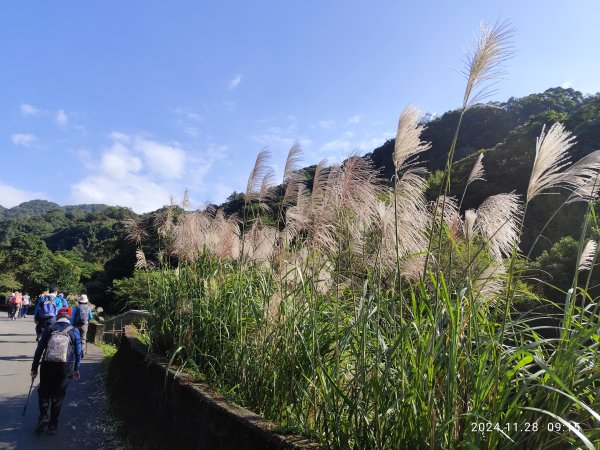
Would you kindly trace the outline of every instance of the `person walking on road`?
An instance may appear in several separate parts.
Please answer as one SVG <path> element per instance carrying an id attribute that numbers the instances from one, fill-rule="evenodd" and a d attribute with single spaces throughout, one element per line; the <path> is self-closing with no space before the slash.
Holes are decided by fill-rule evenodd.
<path id="1" fill-rule="evenodd" d="M 31 369 L 31 376 L 33 381 L 37 376 L 41 359 L 40 384 L 38 389 L 39 403 L 39 418 L 35 429 L 35 433 L 41 433 L 48 426 L 48 434 L 56 434 L 60 413 L 70 378 L 76 381 L 80 379 L 79 369 L 81 350 L 81 342 L 79 330 L 71 325 L 69 320 L 72 314 L 71 308 L 63 307 L 58 312 L 56 322 L 48 327 L 41 336 L 36 349 Z M 50 415 L 47 414 L 50 408 Z"/>
<path id="2" fill-rule="evenodd" d="M 87 335 L 89 320 L 93 319 L 93 316 L 91 308 L 89 304 L 89 300 L 86 294 L 83 294 L 78 297 L 78 305 L 74 308 L 71 320 L 71 324 L 79 329 L 82 343 L 82 350 L 87 350 L 86 345 L 87 339 Z"/>
<path id="3" fill-rule="evenodd" d="M 39 300 L 34 313 L 34 321 L 36 324 L 36 340 L 40 341 L 39 340 L 44 331 L 52 322 L 55 318 L 57 314 L 57 309 L 54 300 L 51 296 L 46 296 Z"/>
<path id="4" fill-rule="evenodd" d="M 22 299 L 22 305 L 20 315 L 21 318 L 26 318 L 26 317 L 30 303 L 30 297 L 28 293 L 29 292 L 25 292 Z"/>

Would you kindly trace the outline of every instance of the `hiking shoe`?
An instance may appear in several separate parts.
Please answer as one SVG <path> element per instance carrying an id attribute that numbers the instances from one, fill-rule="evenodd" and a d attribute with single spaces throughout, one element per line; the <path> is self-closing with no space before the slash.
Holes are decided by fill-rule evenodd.
<path id="1" fill-rule="evenodd" d="M 40 416 L 37 424 L 35 428 L 35 432 L 37 433 L 41 433 L 48 424 L 49 420 L 47 416 Z"/>
<path id="2" fill-rule="evenodd" d="M 48 427 L 47 434 L 50 435 L 55 435 L 57 432 L 57 424 L 50 424 Z"/>

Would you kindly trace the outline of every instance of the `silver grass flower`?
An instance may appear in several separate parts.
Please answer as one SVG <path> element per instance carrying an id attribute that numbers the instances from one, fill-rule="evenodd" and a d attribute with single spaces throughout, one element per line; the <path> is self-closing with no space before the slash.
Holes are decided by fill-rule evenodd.
<path id="1" fill-rule="evenodd" d="M 417 107 L 413 105 L 408 105 L 402 112 L 399 119 L 394 149 L 393 158 L 396 174 L 411 165 L 413 158 L 420 153 L 429 149 L 431 144 L 420 140 L 420 136 L 425 126 L 419 122 L 422 116 L 421 110 Z"/>
<path id="2" fill-rule="evenodd" d="M 590 270 L 596 254 L 597 248 L 597 243 L 593 240 L 589 240 L 586 244 L 585 248 L 583 250 L 579 260 L 578 268 L 580 271 L 585 270 Z"/>
<path id="3" fill-rule="evenodd" d="M 506 272 L 504 265 L 501 261 L 494 261 L 482 271 L 475 281 L 473 291 L 473 299 L 479 302 L 493 302 L 503 291 L 505 284 L 505 280 L 504 276 Z"/>
<path id="4" fill-rule="evenodd" d="M 311 203 L 311 197 L 304 183 L 298 185 L 298 189 L 296 195 L 295 205 L 286 209 L 286 241 L 292 242 L 290 241 L 300 232 L 308 229 L 310 223 Z"/>
<path id="5" fill-rule="evenodd" d="M 463 233 L 466 240 L 470 241 L 474 238 L 475 234 L 475 224 L 477 217 L 477 213 L 474 209 L 470 209 L 465 211 L 465 217 L 463 227 Z"/>
<path id="6" fill-rule="evenodd" d="M 430 207 L 432 215 L 432 223 L 434 224 L 439 223 L 443 210 L 443 220 L 448 228 L 452 229 L 459 225 L 462 229 L 462 223 L 456 198 L 442 195 L 436 201 L 432 203 Z"/>
<path id="7" fill-rule="evenodd" d="M 127 238 L 130 241 L 134 243 L 139 247 L 147 236 L 146 232 L 136 219 L 132 218 L 129 218 L 124 221 L 125 226 L 128 231 Z"/>
<path id="8" fill-rule="evenodd" d="M 408 169 L 396 183 L 394 197 L 396 213 L 393 237 L 394 241 L 391 243 L 393 250 L 397 246 L 401 256 L 423 252 L 427 248 L 428 236 L 428 231 L 431 221 L 431 217 L 425 197 L 426 181 L 422 176 L 426 171 L 418 169 Z M 397 234 L 399 240 L 395 240 Z"/>
<path id="9" fill-rule="evenodd" d="M 310 197 L 311 207 L 314 209 L 321 207 L 325 204 L 326 198 L 327 187 L 327 183 L 329 176 L 330 169 L 326 165 L 326 160 L 321 160 L 316 167 L 314 176 L 313 180 L 313 184 Z"/>
<path id="10" fill-rule="evenodd" d="M 260 201 L 264 201 L 268 199 L 273 197 L 274 193 L 273 189 L 275 177 L 275 171 L 270 167 L 266 169 L 261 181 L 259 190 L 257 198 Z"/>
<path id="11" fill-rule="evenodd" d="M 478 180 L 485 181 L 484 176 L 484 167 L 482 161 L 484 154 L 480 153 L 477 160 L 470 173 L 467 182 L 466 186 L 469 186 L 473 182 Z"/>
<path id="12" fill-rule="evenodd" d="M 249 176 L 245 193 L 245 200 L 250 201 L 255 199 L 259 196 L 261 185 L 265 176 L 269 174 L 270 169 L 268 165 L 271 157 L 271 152 L 265 149 L 258 153 L 254 166 Z"/>
<path id="13" fill-rule="evenodd" d="M 379 182 L 378 173 L 369 160 L 356 156 L 347 158 L 340 170 L 331 170 L 328 182 L 328 188 L 331 198 L 331 207 L 336 211 L 338 226 L 346 226 L 353 238 L 357 239 L 363 236 L 365 231 L 375 219 L 377 215 L 376 209 L 379 195 L 384 191 Z"/>
<path id="14" fill-rule="evenodd" d="M 154 268 L 154 264 L 146 259 L 146 257 L 144 251 L 140 248 L 139 247 L 136 251 L 136 260 L 135 269 L 150 269 Z"/>
<path id="15" fill-rule="evenodd" d="M 292 172 L 285 183 L 285 189 L 283 199 L 283 203 L 286 205 L 293 204 L 298 194 L 299 189 L 303 186 L 305 187 L 305 177 L 302 173 L 298 172 Z"/>
<path id="16" fill-rule="evenodd" d="M 573 191 L 567 200 L 567 203 L 582 201 L 591 201 L 597 198 L 600 187 L 600 149 L 585 156 L 575 163 L 564 172 L 564 177 L 572 179 Z"/>
<path id="17" fill-rule="evenodd" d="M 165 237 L 170 236 L 173 231 L 174 226 L 173 213 L 173 208 L 171 204 L 170 206 L 166 207 L 163 211 L 159 212 L 155 218 L 154 222 L 154 226 L 157 232 L 160 236 Z"/>
<path id="18" fill-rule="evenodd" d="M 475 226 L 482 236 L 488 241 L 492 256 L 497 259 L 510 255 L 514 244 L 518 245 L 519 230 L 518 228 L 522 214 L 521 203 L 517 194 L 510 193 L 508 194 L 500 194 L 489 197 L 483 202 L 477 210 L 477 215 Z"/>
<path id="19" fill-rule="evenodd" d="M 302 158 L 302 150 L 300 145 L 297 141 L 289 150 L 284 169 L 283 178 L 283 182 L 286 183 L 290 181 L 290 180 L 299 169 L 299 164 Z"/>
<path id="20" fill-rule="evenodd" d="M 560 172 L 570 164 L 569 157 L 567 152 L 574 144 L 574 137 L 565 128 L 563 124 L 559 123 L 555 123 L 545 134 L 545 126 L 536 141 L 536 153 L 528 188 L 527 193 L 527 201 L 529 201 L 539 194 L 550 189 L 560 187 L 570 187 L 577 188 L 580 177 L 579 172 L 574 172 L 570 177 Z"/>
<path id="21" fill-rule="evenodd" d="M 495 91 L 490 87 L 503 78 L 504 70 L 502 66 L 513 54 L 512 40 L 515 32 L 508 21 L 498 22 L 492 27 L 485 23 L 481 23 L 479 36 L 468 50 L 465 60 L 465 66 L 462 72 L 467 80 L 463 101 L 463 107 L 467 108 L 483 100 Z"/>
<path id="22" fill-rule="evenodd" d="M 191 204 L 189 195 L 189 191 L 186 189 L 184 192 L 184 194 L 181 205 L 183 209 L 187 209 L 190 208 Z"/>
<path id="23" fill-rule="evenodd" d="M 426 257 L 422 254 L 408 256 L 402 261 L 401 266 L 400 275 L 405 278 L 411 281 L 416 281 L 420 278 L 423 273 Z"/>

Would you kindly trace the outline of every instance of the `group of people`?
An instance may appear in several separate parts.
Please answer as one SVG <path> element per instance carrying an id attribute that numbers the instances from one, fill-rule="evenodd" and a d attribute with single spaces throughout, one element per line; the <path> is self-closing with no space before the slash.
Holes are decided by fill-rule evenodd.
<path id="1" fill-rule="evenodd" d="M 21 292 L 17 291 L 12 293 L 9 299 L 8 306 L 8 315 L 9 319 L 14 320 L 18 318 L 25 318 L 29 308 L 30 304 L 30 296 L 26 291 L 23 295 Z"/>
<path id="2" fill-rule="evenodd" d="M 47 429 L 48 434 L 55 434 L 58 427 L 58 421 L 68 385 L 71 378 L 76 381 L 80 378 L 79 367 L 84 355 L 88 325 L 93 316 L 87 295 L 83 294 L 79 296 L 75 308 L 71 309 L 65 296 L 59 293 L 56 287 L 43 292 L 38 298 L 35 307 L 34 316 L 37 345 L 31 368 L 31 377 L 32 385 L 38 374 L 39 368 L 40 380 L 38 391 L 39 418 L 34 430 L 39 434 Z"/>

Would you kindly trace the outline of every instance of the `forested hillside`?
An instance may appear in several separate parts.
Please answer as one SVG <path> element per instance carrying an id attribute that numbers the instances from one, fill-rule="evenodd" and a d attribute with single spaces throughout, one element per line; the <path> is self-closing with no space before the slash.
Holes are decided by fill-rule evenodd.
<path id="1" fill-rule="evenodd" d="M 135 284 L 122 281 L 113 289 L 113 281 L 133 276 L 136 261 L 135 249 L 140 243 L 150 263 L 168 260 L 176 265 L 177 259 L 170 254 L 170 244 L 163 229 L 175 223 L 183 208 L 169 207 L 141 216 L 126 208 L 103 205 L 84 205 L 62 206 L 43 200 L 34 200 L 9 209 L 0 206 L 0 294 L 4 296 L 14 289 L 26 290 L 35 295 L 46 286 L 57 284 L 63 291 L 75 293 L 85 290 L 96 303 L 115 310 L 125 305 L 120 300 L 131 299 Z M 578 142 L 571 151 L 573 162 L 600 148 L 600 94 L 586 96 L 572 89 L 552 88 L 542 93 L 476 106 L 466 112 L 458 140 L 451 194 L 461 200 L 467 178 L 479 154 L 483 151 L 484 181 L 477 181 L 469 188 L 462 203 L 462 210 L 475 208 L 490 195 L 513 191 L 523 195 L 535 152 L 535 142 L 543 127 L 559 121 L 575 134 Z M 541 196 L 530 204 L 520 251 L 528 254 L 537 235 L 544 230 L 531 255 L 539 260 L 530 267 L 543 270 L 541 277 L 550 281 L 559 279 L 566 267 L 571 267 L 575 259 L 575 241 L 561 238 L 568 236 L 578 239 L 585 206 L 575 203 L 562 207 L 545 230 L 545 224 L 567 197 L 563 194 Z M 432 143 L 431 148 L 420 157 L 430 173 L 428 193 L 431 201 L 437 196 L 441 175 L 459 115 L 458 111 L 450 111 L 428 123 L 421 139 Z M 226 215 L 237 214 L 239 219 L 262 216 L 264 221 L 273 224 L 280 223 L 286 206 L 281 200 L 283 189 L 276 186 L 269 201 L 270 210 L 257 209 L 253 202 L 245 202 L 243 194 L 234 192 L 224 204 L 211 206 L 212 210 L 222 209 Z M 380 171 L 381 178 L 391 181 L 394 171 L 392 159 L 395 140 L 391 140 L 366 155 Z M 301 170 L 307 179 L 307 189 L 311 188 L 315 165 Z M 137 230 L 138 243 L 131 230 Z"/>

